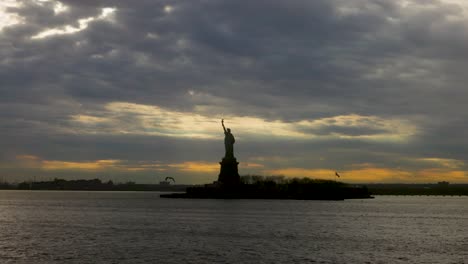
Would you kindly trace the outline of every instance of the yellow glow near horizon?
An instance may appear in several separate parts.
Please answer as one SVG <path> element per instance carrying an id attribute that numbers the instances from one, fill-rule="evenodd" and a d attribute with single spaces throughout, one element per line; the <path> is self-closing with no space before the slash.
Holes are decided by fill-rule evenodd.
<path id="1" fill-rule="evenodd" d="M 31 155 L 17 155 L 15 159 L 19 162 L 19 166 L 26 168 L 33 168 L 47 170 L 97 170 L 109 168 L 116 167 L 123 161 L 120 160 L 115 160 L 111 159 L 90 161 L 69 161 L 49 160 L 45 160 L 37 156 Z"/>
<path id="2" fill-rule="evenodd" d="M 315 169 L 295 168 L 286 168 L 282 169 L 264 170 L 265 175 L 281 175 L 292 178 L 312 178 L 329 179 L 334 177 L 335 173 L 334 171 L 327 169 Z"/>
<path id="3" fill-rule="evenodd" d="M 40 158 L 36 156 L 32 155 L 18 155 L 17 154 L 16 159 L 21 160 L 40 160 Z"/>
<path id="4" fill-rule="evenodd" d="M 46 160 L 42 162 L 41 168 L 45 170 L 99 170 L 113 167 L 121 161 L 117 160 L 100 160 L 88 162 L 80 162 L 60 161 L 50 161 Z"/>
<path id="5" fill-rule="evenodd" d="M 358 182 L 406 182 L 411 179 L 414 182 L 427 182 L 427 177 L 422 177 L 415 179 L 414 173 L 397 169 L 369 167 L 370 168 L 364 168 L 352 170 L 343 171 L 339 174 L 343 177 L 339 180 L 347 181 Z"/>
<path id="6" fill-rule="evenodd" d="M 181 171 L 197 173 L 198 172 L 206 173 L 219 171 L 220 165 L 215 163 L 207 162 L 192 162 L 187 162 L 172 164 L 168 164 L 168 167 L 173 168 L 174 168 Z"/>
<path id="7" fill-rule="evenodd" d="M 425 169 L 417 172 L 416 178 L 418 178 L 423 177 L 428 179 L 433 179 L 432 182 L 439 181 L 447 181 L 464 183 L 468 183 L 468 171 L 456 170 L 441 169 L 437 168 L 433 168 L 431 169 Z"/>
<path id="8" fill-rule="evenodd" d="M 269 169 L 265 164 L 245 162 L 247 163 L 241 163 L 240 167 L 244 172 L 252 168 L 258 174 L 267 176 L 276 175 L 281 175 L 290 178 L 307 178 L 331 180 L 336 180 L 351 183 L 432 183 L 440 181 L 447 181 L 461 183 L 468 183 L 468 172 L 460 169 L 440 168 L 426 168 L 411 170 L 399 169 L 376 167 L 371 164 L 358 164 L 348 169 L 339 171 L 340 178 L 335 177 L 335 170 L 323 168 L 307 168 L 287 167 L 280 169 Z M 216 162 L 196 161 L 189 161 L 177 163 L 164 163 L 152 161 L 130 162 L 123 160 L 107 159 L 103 160 L 85 161 L 44 160 L 39 157 L 31 155 L 17 155 L 18 164 L 6 166 L 0 164 L 2 168 L 21 168 L 38 169 L 46 171 L 96 171 L 135 172 L 152 172 L 156 171 L 170 173 L 176 172 L 191 175 L 204 174 L 215 179 L 221 166 Z"/>
<path id="9" fill-rule="evenodd" d="M 430 163 L 437 164 L 443 167 L 449 168 L 451 169 L 455 169 L 463 167 L 466 164 L 462 161 L 453 159 L 435 158 L 421 158 L 416 160 L 418 161 Z"/>
<path id="10" fill-rule="evenodd" d="M 185 172 L 200 173 L 215 172 L 219 170 L 219 165 L 215 162 L 210 162 L 190 161 L 178 163 L 170 163 L 164 164 L 152 161 L 147 161 L 135 163 L 128 163 L 128 161 L 123 160 L 109 159 L 89 161 L 75 161 L 53 160 L 46 160 L 33 155 L 19 155 L 15 158 L 20 162 L 19 167 L 30 168 L 34 168 L 46 170 L 88 170 L 97 171 L 107 169 L 121 171 L 171 171 L 169 170 Z M 259 166 L 261 165 L 251 163 L 249 166 Z"/>
<path id="11" fill-rule="evenodd" d="M 334 170 L 320 169 L 289 168 L 273 170 L 266 170 L 265 173 L 272 175 L 282 175 L 293 178 L 296 177 L 302 178 L 302 177 L 322 179 L 335 180 L 346 182 L 365 183 L 432 183 L 440 181 L 448 181 L 462 183 L 468 183 L 468 171 L 435 168 L 421 169 L 413 171 L 389 168 L 369 167 L 356 169 L 339 171 L 341 178 L 336 178 Z"/>

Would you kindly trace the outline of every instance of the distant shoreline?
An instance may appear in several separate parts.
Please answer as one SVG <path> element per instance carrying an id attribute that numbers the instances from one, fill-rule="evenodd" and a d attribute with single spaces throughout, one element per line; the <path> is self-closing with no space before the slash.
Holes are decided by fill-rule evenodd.
<path id="1" fill-rule="evenodd" d="M 193 185 L 171 184 L 139 184 L 132 182 L 120 183 L 114 184 L 112 181 L 104 182 L 98 179 L 84 180 L 71 180 L 55 179 L 52 181 L 24 182 L 17 184 L 12 184 L 6 183 L 0 184 L 0 190 L 40 190 L 55 191 L 53 190 L 62 191 L 151 191 L 174 192 L 183 192 L 188 187 Z"/>
<path id="2" fill-rule="evenodd" d="M 140 184 L 132 182 L 114 184 L 112 181 L 104 182 L 98 179 L 86 180 L 72 180 L 54 179 L 53 181 L 23 182 L 18 184 L 0 183 L 0 190 L 20 190 L 73 191 L 139 191 L 178 192 L 184 192 L 189 188 L 197 187 L 203 185 L 173 184 Z M 364 184 L 359 184 L 359 186 L 365 186 L 371 195 L 416 196 L 468 196 L 468 184 L 450 184 L 445 182 L 430 184 L 388 184 L 384 183 Z"/>
<path id="3" fill-rule="evenodd" d="M 183 190 L 127 190 L 107 190 L 85 189 L 12 189 L 0 188 L 0 191 L 34 191 L 41 192 L 41 191 L 48 192 L 110 192 L 150 192 L 159 192 L 171 194 L 174 193 L 184 193 Z M 468 197 L 468 194 L 377 194 L 371 193 L 372 197 L 392 196 L 415 197 L 415 196 L 424 197 L 432 197 L 430 196 L 437 197 Z M 263 199 L 268 199 L 267 197 Z"/>

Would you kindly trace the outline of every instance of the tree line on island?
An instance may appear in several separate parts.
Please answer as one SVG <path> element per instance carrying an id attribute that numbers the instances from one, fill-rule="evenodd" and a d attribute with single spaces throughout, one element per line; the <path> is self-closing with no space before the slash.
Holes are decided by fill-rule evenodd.
<path id="1" fill-rule="evenodd" d="M 0 190 L 78 190 L 103 191 L 184 191 L 188 188 L 197 187 L 197 185 L 191 185 L 173 184 L 169 185 L 153 184 L 141 184 L 130 181 L 122 183 L 115 183 L 111 180 L 107 181 L 103 181 L 99 179 L 89 179 L 67 180 L 58 178 L 48 181 L 24 181 L 16 184 L 5 182 L 0 183 Z M 245 187 L 245 191 L 249 191 L 249 188 L 266 192 L 272 191 L 285 193 L 289 192 L 302 193 L 309 191 L 317 192 L 317 188 L 326 191 L 353 186 L 339 181 L 305 178 L 290 178 L 282 176 L 245 175 L 240 177 L 241 185 Z M 369 193 L 373 195 L 463 195 L 468 196 L 468 184 L 450 184 L 447 182 L 441 182 L 437 183 L 417 184 L 364 184 L 360 188 L 366 188 Z"/>

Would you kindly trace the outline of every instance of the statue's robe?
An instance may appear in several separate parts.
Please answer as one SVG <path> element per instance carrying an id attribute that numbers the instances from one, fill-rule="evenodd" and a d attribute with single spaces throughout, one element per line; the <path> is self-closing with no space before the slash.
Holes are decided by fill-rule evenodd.
<path id="1" fill-rule="evenodd" d="M 232 133 L 226 131 L 225 134 L 224 145 L 225 143 L 225 149 L 226 153 L 225 154 L 225 158 L 234 158 L 234 151 L 233 146 L 235 142 L 235 139 Z"/>

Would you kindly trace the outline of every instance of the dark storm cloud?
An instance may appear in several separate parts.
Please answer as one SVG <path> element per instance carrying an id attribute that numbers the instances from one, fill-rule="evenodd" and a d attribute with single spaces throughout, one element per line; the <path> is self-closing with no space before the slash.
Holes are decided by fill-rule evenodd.
<path id="1" fill-rule="evenodd" d="M 53 160 L 93 160 L 102 159 L 183 161 L 193 159 L 189 153 L 196 153 L 200 160 L 209 160 L 212 156 L 222 152 L 213 140 L 193 140 L 159 136 L 78 134 L 81 128 L 69 122 L 74 115 L 105 117 L 107 103 L 123 102 L 164 107 L 172 111 L 190 112 L 195 110 L 205 115 L 255 116 L 271 121 L 278 120 L 284 123 L 353 114 L 408 121 L 418 128 L 417 133 L 401 143 L 329 138 L 318 141 L 302 141 L 293 144 L 287 140 L 264 143 L 245 139 L 250 145 L 238 146 L 246 157 L 293 155 L 319 157 L 326 153 L 342 166 L 366 162 L 392 167 L 409 165 L 396 156 L 466 159 L 467 142 L 462 132 L 468 130 L 466 107 L 468 92 L 465 88 L 468 51 L 468 19 L 461 6 L 437 1 L 413 1 L 404 7 L 399 1 L 382 0 L 376 1 L 207 1 L 60 1 L 69 8 L 61 13 L 54 12 L 55 2 L 37 2 L 32 0 L 7 10 L 22 17 L 23 22 L 3 29 L 0 33 L 0 119 L 3 125 L 1 144 L 5 150 L 2 156 L 29 154 Z M 301 131 L 317 135 L 369 136 L 388 133 L 388 128 L 361 126 L 330 125 Z M 80 28 L 80 19 L 96 18 L 78 32 L 32 39 L 48 29 Z M 98 19 L 103 8 L 116 8 L 110 18 Z M 334 166 L 322 160 L 316 162 L 316 166 Z M 129 115 L 124 123 L 133 126 L 133 116 Z M 345 154 L 358 148 L 360 155 Z M 304 166 L 307 161 L 303 160 L 294 165 Z M 103 124 L 99 127 L 104 131 L 110 128 Z"/>

